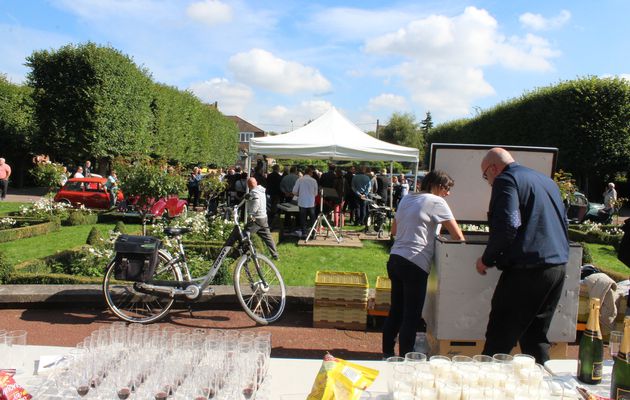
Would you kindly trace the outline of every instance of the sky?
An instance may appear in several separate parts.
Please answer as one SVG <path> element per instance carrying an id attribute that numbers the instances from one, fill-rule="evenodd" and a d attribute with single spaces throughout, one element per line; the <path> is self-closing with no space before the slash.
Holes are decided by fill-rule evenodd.
<path id="1" fill-rule="evenodd" d="M 630 80 L 630 0 L 527 0 L 404 0 L 400 1 L 178 0 L 0 0 L 0 73 L 15 83 L 25 83 L 28 68 L 24 65 L 26 57 L 38 50 L 54 50 L 68 44 L 91 42 L 118 49 L 150 72 L 154 81 L 190 91 L 205 103 L 216 103 L 224 115 L 237 115 L 265 131 L 285 132 L 304 125 L 334 105 L 363 131 L 375 130 L 377 121 L 385 125 L 393 113 L 412 113 L 419 122 L 430 110 L 434 123 L 475 116 L 479 112 L 543 86 L 587 76 L 619 76 Z"/>

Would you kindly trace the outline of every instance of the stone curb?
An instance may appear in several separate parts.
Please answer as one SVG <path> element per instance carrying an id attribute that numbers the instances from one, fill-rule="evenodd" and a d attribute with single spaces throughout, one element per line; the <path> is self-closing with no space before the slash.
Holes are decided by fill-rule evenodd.
<path id="1" fill-rule="evenodd" d="M 77 306 L 86 306 L 105 305 L 100 285 L 0 285 L 0 308 L 21 308 L 68 305 Z M 207 301 L 211 304 L 232 305 L 239 306 L 238 300 L 235 295 L 233 286 L 222 285 L 218 286 L 211 286 L 214 290 L 214 295 L 205 295 L 197 302 L 202 303 Z M 287 287 L 287 305 L 308 306 L 313 304 L 314 287 Z"/>

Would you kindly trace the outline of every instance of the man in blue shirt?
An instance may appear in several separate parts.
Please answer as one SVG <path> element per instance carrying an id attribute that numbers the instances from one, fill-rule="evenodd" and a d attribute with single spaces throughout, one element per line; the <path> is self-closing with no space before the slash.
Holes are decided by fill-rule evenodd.
<path id="1" fill-rule="evenodd" d="M 509 353 L 518 341 L 522 352 L 536 357 L 536 362 L 542 364 L 549 359 L 548 352 L 550 345 L 547 334 L 555 309 L 561 296 L 569 250 L 567 223 L 564 206 L 558 187 L 552 179 L 536 171 L 516 163 L 509 152 L 501 148 L 494 148 L 488 151 L 481 164 L 482 175 L 492 187 L 488 217 L 490 236 L 484 254 L 476 262 L 477 271 L 484 276 L 488 267 L 498 267 L 502 272 L 493 295 L 483 354 Z"/>

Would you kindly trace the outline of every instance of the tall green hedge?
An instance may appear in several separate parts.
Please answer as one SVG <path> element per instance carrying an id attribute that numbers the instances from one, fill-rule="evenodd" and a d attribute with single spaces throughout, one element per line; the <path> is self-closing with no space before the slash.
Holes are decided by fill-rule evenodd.
<path id="1" fill-rule="evenodd" d="M 94 42 L 80 45 L 67 45 L 57 50 L 47 50 L 37 51 L 27 58 L 27 65 L 32 69 L 28 75 L 28 83 L 34 90 L 35 110 L 39 126 L 36 135 L 40 150 L 58 161 L 84 160 L 90 158 L 100 158 L 137 153 L 147 153 L 146 143 L 151 143 L 152 137 L 148 130 L 152 116 L 150 107 L 151 99 L 151 81 L 147 72 L 137 67 L 131 59 L 114 48 L 97 46 Z"/>
<path id="2" fill-rule="evenodd" d="M 558 83 L 552 86 L 540 88 L 525 94 L 519 98 L 504 102 L 472 119 L 452 121 L 435 127 L 427 140 L 429 144 L 438 142 L 544 146 L 559 147 L 558 168 L 572 172 L 578 183 L 585 183 L 588 178 L 595 176 L 603 180 L 613 178 L 617 172 L 630 170 L 630 81 L 618 78 L 585 77 L 580 79 Z"/>
<path id="3" fill-rule="evenodd" d="M 35 133 L 34 150 L 48 154 L 56 161 L 66 162 L 99 159 L 109 162 L 117 156 L 134 159 L 149 155 L 168 159 L 176 163 L 198 163 L 224 165 L 233 164 L 237 151 L 238 132 L 234 123 L 226 118 L 214 108 L 204 104 L 191 93 L 153 82 L 147 70 L 137 66 L 131 58 L 111 47 L 103 47 L 90 42 L 79 45 L 67 45 L 57 50 L 37 51 L 27 58 L 27 64 L 31 69 L 27 82 L 33 89 L 34 108 L 38 125 Z"/>
<path id="4" fill-rule="evenodd" d="M 0 74 L 0 156 L 6 159 L 13 169 L 13 173 L 11 179 L 12 183 L 22 184 L 23 179 L 29 177 L 24 172 L 23 166 L 30 164 L 32 139 L 34 106 L 31 95 L 32 89 L 26 86 L 14 84 L 8 81 L 4 75 Z"/>

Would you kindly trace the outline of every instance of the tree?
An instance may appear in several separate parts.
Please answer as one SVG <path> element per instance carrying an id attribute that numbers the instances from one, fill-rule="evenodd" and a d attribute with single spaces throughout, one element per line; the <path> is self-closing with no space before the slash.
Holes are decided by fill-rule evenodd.
<path id="1" fill-rule="evenodd" d="M 430 131 L 433 127 L 432 117 L 430 111 L 427 111 L 426 116 L 426 118 L 421 121 L 420 126 L 425 138 L 430 134 Z"/>
<path id="2" fill-rule="evenodd" d="M 424 146 L 424 137 L 419 125 L 416 123 L 414 114 L 406 113 L 402 114 L 394 113 L 390 119 L 389 123 L 385 127 L 381 128 L 381 139 L 387 142 L 404 146 L 417 148 L 420 152 L 420 158 L 421 160 Z"/>
<path id="3" fill-rule="evenodd" d="M 116 166 L 119 177 L 119 186 L 125 195 L 127 201 L 134 200 L 137 208 L 141 215 L 143 226 L 146 221 L 150 207 L 156 200 L 184 191 L 185 187 L 185 178 L 175 171 L 168 171 L 158 165 L 147 161 L 143 161 L 128 165 L 121 164 Z"/>

